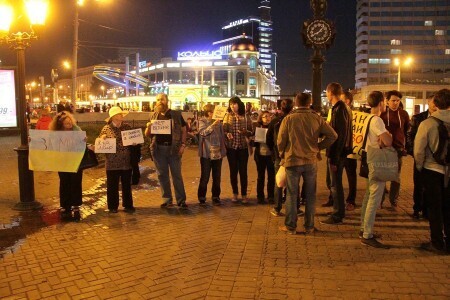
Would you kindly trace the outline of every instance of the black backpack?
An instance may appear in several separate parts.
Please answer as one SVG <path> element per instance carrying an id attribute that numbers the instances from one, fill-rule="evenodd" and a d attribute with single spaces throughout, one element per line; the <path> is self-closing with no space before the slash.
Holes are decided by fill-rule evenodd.
<path id="1" fill-rule="evenodd" d="M 445 166 L 450 167 L 450 123 L 445 123 L 441 120 L 435 117 L 431 116 L 431 117 L 438 122 L 438 130 L 439 140 L 437 150 L 434 152 L 432 152 L 434 160 L 439 164 Z"/>

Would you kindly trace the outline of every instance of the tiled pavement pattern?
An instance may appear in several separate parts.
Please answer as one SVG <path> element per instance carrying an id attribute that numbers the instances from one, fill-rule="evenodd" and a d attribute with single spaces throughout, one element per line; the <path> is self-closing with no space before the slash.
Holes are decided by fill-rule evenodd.
<path id="1" fill-rule="evenodd" d="M 197 204 L 196 193 L 200 168 L 195 148 L 189 148 L 183 159 L 183 170 L 189 205 L 187 212 L 176 209 L 160 209 L 159 190 L 154 187 L 156 178 L 151 160 L 142 162 L 143 183 L 133 191 L 137 212 L 133 214 L 120 213 L 111 215 L 104 211 L 105 203 L 104 170 L 100 168 L 85 172 L 85 204 L 82 211 L 82 220 L 78 222 L 61 222 L 56 210 L 58 178 L 54 173 L 38 174 L 36 181 L 46 182 L 44 194 L 41 190 L 42 184 L 37 185 L 36 198 L 47 206 L 41 213 L 20 213 L 8 209 L 18 196 L 10 197 L 9 203 L 0 202 L 0 238 L 12 241 L 0 262 L 0 299 L 7 299 L 224 299 L 326 299 L 450 299 L 450 258 L 418 250 L 418 244 L 428 239 L 428 224 L 424 221 L 415 221 L 410 218 L 412 203 L 412 160 L 408 158 L 404 161 L 403 184 L 398 211 L 381 209 L 376 220 L 376 231 L 383 235 L 382 241 L 393 246 L 390 250 L 368 248 L 360 244 L 357 234 L 359 226 L 359 208 L 349 213 L 343 225 L 334 226 L 318 224 L 330 209 L 319 207 L 326 198 L 324 163 L 320 162 L 316 226 L 320 231 L 310 235 L 300 234 L 292 237 L 278 230 L 284 219 L 271 216 L 269 206 L 232 204 L 227 161 L 223 163 L 222 196 L 225 205 L 201 207 Z M 10 162 L 9 169 L 1 166 L 0 180 L 11 194 L 16 187 L 8 171 L 17 167 Z M 255 202 L 256 168 L 251 158 L 249 167 L 251 199 Z M 358 180 L 358 206 L 362 198 L 365 182 Z"/>

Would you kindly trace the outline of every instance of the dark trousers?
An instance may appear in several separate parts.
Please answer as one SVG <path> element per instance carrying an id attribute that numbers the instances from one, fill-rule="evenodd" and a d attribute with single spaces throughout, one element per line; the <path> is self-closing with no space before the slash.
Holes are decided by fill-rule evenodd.
<path id="1" fill-rule="evenodd" d="M 118 209 L 119 205 L 119 179 L 122 186 L 122 207 L 129 208 L 133 207 L 133 202 L 131 188 L 131 178 L 132 170 L 131 169 L 127 170 L 106 170 L 107 180 L 107 201 L 108 209 Z"/>
<path id="2" fill-rule="evenodd" d="M 416 165 L 414 162 L 413 177 L 414 186 L 413 197 L 414 203 L 413 208 L 414 212 L 420 212 L 424 213 L 425 211 L 425 206 L 424 208 L 425 200 L 424 185 L 423 180 L 424 180 L 421 175 L 421 172 L 416 169 Z"/>
<path id="3" fill-rule="evenodd" d="M 83 171 L 81 169 L 76 173 L 62 172 L 58 172 L 60 180 L 59 192 L 60 194 L 60 206 L 66 210 L 70 210 L 72 206 L 80 206 L 82 203 L 82 175 Z"/>
<path id="4" fill-rule="evenodd" d="M 247 148 L 241 149 L 235 149 L 227 148 L 227 157 L 229 165 L 230 173 L 230 180 L 232 187 L 233 194 L 238 195 L 238 181 L 237 176 L 239 172 L 241 187 L 241 195 L 246 197 L 247 193 L 247 187 L 248 183 L 247 168 L 249 154 Z"/>
<path id="5" fill-rule="evenodd" d="M 427 169 L 423 169 L 421 174 L 424 181 L 425 192 L 427 196 L 426 199 L 426 206 L 428 210 L 428 216 L 430 227 L 431 242 L 437 249 L 444 249 L 444 244 L 446 242 L 447 246 L 447 249 L 450 249 L 450 185 L 446 188 L 444 188 L 444 175 L 440 173 Z M 444 234 L 447 241 L 444 242 Z"/>
<path id="6" fill-rule="evenodd" d="M 257 200 L 264 200 L 264 195 L 265 175 L 267 169 L 267 195 L 269 199 L 274 199 L 275 177 L 275 169 L 273 160 L 271 156 L 263 156 L 255 154 L 255 158 L 257 169 L 257 175 L 258 173 L 257 182 Z"/>
<path id="7" fill-rule="evenodd" d="M 333 200 L 333 212 L 332 217 L 336 220 L 342 220 L 345 216 L 345 208 L 344 195 L 342 179 L 343 172 L 344 166 L 345 158 L 339 158 L 336 164 L 337 170 L 335 171 L 331 170 L 330 161 L 328 161 L 328 166 L 330 174 L 331 184 L 330 184 Z"/>
<path id="8" fill-rule="evenodd" d="M 201 175 L 198 190 L 198 200 L 205 200 L 207 191 L 207 187 L 209 180 L 211 172 L 212 174 L 212 198 L 220 198 L 221 189 L 220 185 L 221 179 L 221 175 L 222 159 L 213 160 L 206 158 L 202 157 L 200 158 L 201 170 Z"/>
<path id="9" fill-rule="evenodd" d="M 344 165 L 344 166 L 348 180 L 349 189 L 349 193 L 347 197 L 346 202 L 355 205 L 356 194 L 357 186 L 357 159 L 345 158 Z"/>

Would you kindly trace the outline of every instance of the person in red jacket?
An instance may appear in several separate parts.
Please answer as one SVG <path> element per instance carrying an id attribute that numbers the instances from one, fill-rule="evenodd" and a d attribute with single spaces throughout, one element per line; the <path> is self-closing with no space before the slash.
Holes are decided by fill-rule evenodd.
<path id="1" fill-rule="evenodd" d="M 49 124 L 51 123 L 52 119 L 49 115 L 49 113 L 47 109 L 42 109 L 41 112 L 41 116 L 37 121 L 35 129 L 40 130 L 48 130 L 49 128 Z"/>
<path id="2" fill-rule="evenodd" d="M 384 122 L 386 128 L 391 134 L 393 138 L 392 146 L 397 150 L 399 159 L 399 172 L 401 172 L 402 160 L 402 156 L 406 156 L 406 136 L 410 126 L 410 119 L 408 113 L 400 107 L 402 95 L 399 91 L 393 90 L 387 92 L 385 96 L 387 103 L 386 111 L 381 114 L 380 116 Z M 391 182 L 390 186 L 389 197 L 390 203 L 393 208 L 397 207 L 397 203 L 400 189 L 400 182 Z M 384 195 L 383 197 L 382 204 L 384 200 Z"/>

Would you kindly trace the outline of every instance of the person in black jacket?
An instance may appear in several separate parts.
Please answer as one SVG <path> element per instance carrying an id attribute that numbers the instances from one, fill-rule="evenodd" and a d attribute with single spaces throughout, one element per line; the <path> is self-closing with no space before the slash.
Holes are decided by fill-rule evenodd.
<path id="1" fill-rule="evenodd" d="M 413 209 L 413 218 L 418 219 L 420 218 L 420 214 L 422 214 L 422 217 L 427 217 L 427 213 L 424 206 L 425 202 L 425 196 L 423 183 L 423 179 L 420 172 L 416 168 L 416 166 L 414 162 L 413 171 L 413 179 L 414 185 L 413 198 L 414 202 Z M 413 156 L 414 141 L 419 127 L 420 123 L 429 117 L 432 113 L 436 111 L 436 108 L 433 101 L 433 94 L 428 99 L 428 110 L 415 115 L 411 119 L 410 127 L 407 133 L 406 140 L 406 150 L 409 155 Z"/>
<path id="2" fill-rule="evenodd" d="M 332 109 L 330 124 L 338 135 L 337 140 L 328 148 L 326 152 L 328 159 L 328 165 L 331 181 L 330 186 L 333 197 L 333 212 L 331 216 L 320 223 L 327 224 L 341 224 L 345 215 L 345 205 L 342 178 L 345 161 L 348 154 L 352 153 L 353 143 L 352 120 L 352 114 L 350 108 L 339 98 L 343 92 L 342 86 L 338 83 L 333 82 L 333 83 L 328 84 L 326 91 L 327 98 L 330 102 Z"/>

